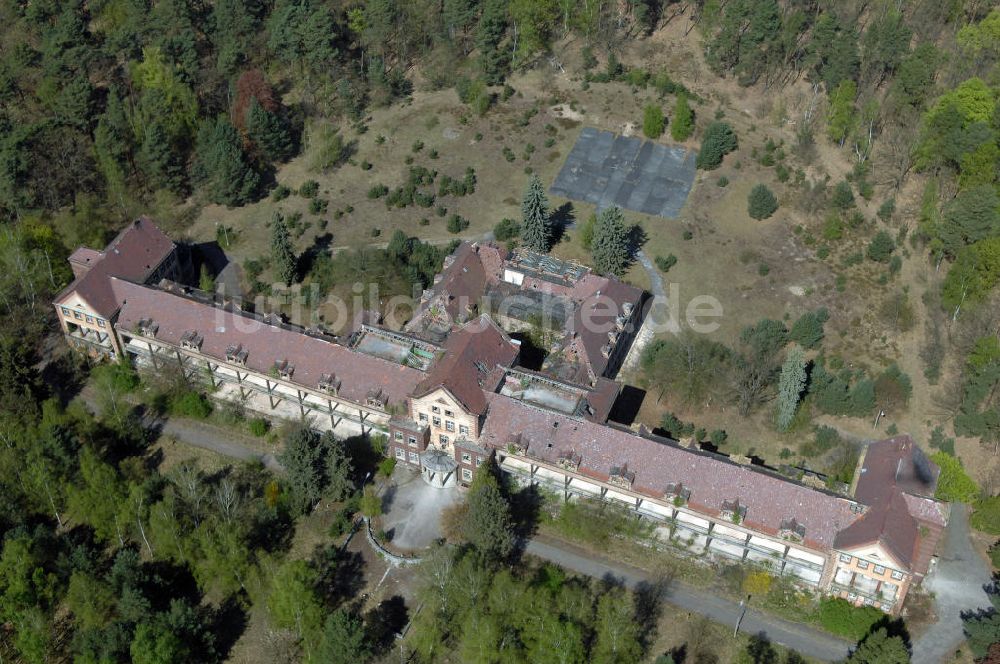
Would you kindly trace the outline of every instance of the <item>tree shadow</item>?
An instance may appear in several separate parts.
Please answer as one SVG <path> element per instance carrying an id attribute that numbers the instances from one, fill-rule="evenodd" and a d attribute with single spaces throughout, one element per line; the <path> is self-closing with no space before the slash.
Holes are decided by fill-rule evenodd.
<path id="1" fill-rule="evenodd" d="M 372 645 L 377 654 L 382 654 L 389 650 L 395 640 L 405 627 L 409 619 L 409 613 L 403 597 L 398 594 L 384 600 L 366 614 L 364 618 L 368 640 Z"/>
<path id="2" fill-rule="evenodd" d="M 365 585 L 365 563 L 360 553 L 352 551 L 342 551 L 339 546 L 332 545 L 328 546 L 318 545 L 314 550 L 310 563 L 317 573 L 316 591 L 329 608 L 337 607 L 344 600 L 358 596 Z"/>
<path id="3" fill-rule="evenodd" d="M 525 543 L 536 531 L 544 499 L 537 486 L 530 486 L 510 494 L 511 511 L 514 522 L 514 531 L 519 540 Z"/>
<path id="4" fill-rule="evenodd" d="M 763 632 L 759 632 L 750 636 L 749 641 L 746 648 L 746 652 L 753 664 L 777 664 L 778 660 L 778 654 L 767 635 Z"/>
<path id="5" fill-rule="evenodd" d="M 655 642 L 657 626 L 663 611 L 664 598 L 668 591 L 672 580 L 667 574 L 650 581 L 643 581 L 637 584 L 633 593 L 635 619 L 640 629 L 639 640 L 647 650 Z"/>
<path id="6" fill-rule="evenodd" d="M 229 596 L 217 607 L 213 610 L 211 615 L 210 630 L 213 635 L 216 649 L 221 661 L 227 659 L 233 647 L 245 631 L 248 623 L 248 614 L 245 606 L 235 594 Z"/>
<path id="7" fill-rule="evenodd" d="M 201 267 L 204 265 L 212 277 L 217 276 L 230 262 L 224 251 L 217 241 L 213 241 L 200 243 L 192 245 L 191 249 L 194 273 L 196 275 L 200 274 Z"/>
<path id="8" fill-rule="evenodd" d="M 563 239 L 568 229 L 573 227 L 576 222 L 575 210 L 572 202 L 568 201 L 555 208 L 550 215 L 551 243 L 553 246 L 559 244 Z"/>
<path id="9" fill-rule="evenodd" d="M 299 256 L 297 261 L 296 270 L 299 280 L 303 279 L 312 269 L 319 255 L 329 252 L 334 238 L 332 233 L 327 232 L 316 236 L 312 244 Z"/>
<path id="10" fill-rule="evenodd" d="M 648 235 L 641 225 L 635 224 L 629 229 L 627 237 L 627 244 L 629 255 L 634 259 L 635 256 L 641 249 L 648 240 Z"/>
<path id="11" fill-rule="evenodd" d="M 183 599 L 196 606 L 200 603 L 202 596 L 197 583 L 189 568 L 169 561 L 155 560 L 143 564 L 143 570 L 147 575 L 147 585 L 143 594 L 150 599 L 153 610 L 157 612 L 167 611 L 170 607 L 171 600 Z"/>
<path id="12" fill-rule="evenodd" d="M 390 484 L 386 488 L 382 495 L 382 508 L 384 513 L 389 511 L 398 493 L 398 487 L 394 484 Z"/>

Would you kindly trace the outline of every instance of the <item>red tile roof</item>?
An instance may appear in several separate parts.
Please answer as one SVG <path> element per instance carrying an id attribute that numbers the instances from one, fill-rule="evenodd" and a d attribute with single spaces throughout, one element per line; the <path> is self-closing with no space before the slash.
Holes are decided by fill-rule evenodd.
<path id="1" fill-rule="evenodd" d="M 895 437 L 870 443 L 867 448 L 855 491 L 856 500 L 865 504 L 873 504 L 894 488 L 917 496 L 933 496 L 941 469 L 932 463 L 909 435 L 901 435 Z"/>
<path id="2" fill-rule="evenodd" d="M 910 513 L 902 494 L 898 492 L 893 492 L 877 504 L 868 509 L 862 518 L 838 533 L 833 544 L 837 549 L 850 550 L 877 543 L 887 551 L 899 565 L 910 568 L 917 550 L 919 534 L 918 522 Z"/>
<path id="3" fill-rule="evenodd" d="M 744 526 L 776 536 L 784 520 L 793 518 L 805 527 L 804 544 L 817 550 L 830 550 L 838 531 L 850 525 L 858 518 L 847 499 L 802 485 L 758 468 L 736 464 L 716 455 L 690 450 L 641 436 L 633 432 L 543 410 L 499 394 L 488 394 L 489 410 L 480 443 L 503 451 L 516 433 L 528 442 L 527 456 L 555 464 L 562 454 L 573 453 L 581 456 L 579 473 L 600 481 L 606 481 L 614 468 L 624 466 L 635 475 L 632 491 L 662 500 L 667 484 L 680 482 L 691 491 L 688 507 L 710 516 L 718 516 L 724 501 L 737 500 L 748 508 Z"/>
<path id="4" fill-rule="evenodd" d="M 426 377 L 416 388 L 413 396 L 421 397 L 439 388 L 445 388 L 471 413 L 482 415 L 486 410 L 487 404 L 483 389 L 495 390 L 497 380 L 503 377 L 503 372 L 497 372 L 497 367 L 511 367 L 519 352 L 518 346 L 486 315 L 482 315 L 451 334 L 446 341 L 444 357 L 434 366 Z"/>
<path id="5" fill-rule="evenodd" d="M 919 574 L 926 573 L 931 558 L 947 522 L 945 505 L 932 499 L 940 472 L 939 468 L 933 464 L 909 435 L 899 436 L 870 443 L 866 449 L 855 491 L 855 499 L 871 507 L 862 519 L 838 535 L 836 545 L 840 548 L 851 548 L 878 543 L 889 551 L 899 564 Z"/>
<path id="6" fill-rule="evenodd" d="M 106 318 L 111 318 L 120 306 L 111 287 L 109 277 L 116 277 L 142 283 L 175 248 L 174 243 L 145 215 L 129 225 L 101 252 L 79 247 L 71 256 L 84 264 L 89 260 L 89 269 L 66 288 L 56 299 L 57 303 L 64 301 L 66 297 L 75 292 L 81 297 L 100 315 Z"/>
<path id="7" fill-rule="evenodd" d="M 322 374 L 333 374 L 340 383 L 339 394 L 350 401 L 364 404 L 370 389 L 377 388 L 384 390 L 389 403 L 401 404 L 425 375 L 418 370 L 353 350 L 327 339 L 309 335 L 300 330 L 286 328 L 155 288 L 112 279 L 114 291 L 123 303 L 117 325 L 120 330 L 132 330 L 142 319 L 150 319 L 159 326 L 155 337 L 177 345 L 186 332 L 195 331 L 204 337 L 200 351 L 210 357 L 224 362 L 228 346 L 239 343 L 248 353 L 246 366 L 256 372 L 267 374 L 277 362 L 286 361 L 295 367 L 289 382 L 316 390 Z"/>

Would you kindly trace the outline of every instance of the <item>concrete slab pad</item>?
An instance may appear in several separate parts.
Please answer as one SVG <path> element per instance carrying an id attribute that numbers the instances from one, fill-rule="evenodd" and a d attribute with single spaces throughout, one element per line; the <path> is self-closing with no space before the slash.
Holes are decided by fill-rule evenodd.
<path id="1" fill-rule="evenodd" d="M 588 127 L 583 129 L 549 191 L 553 194 L 603 207 L 615 204 L 626 209 L 668 218 L 676 218 L 683 206 L 693 184 L 695 173 L 695 154 L 677 146 L 667 146 L 633 137 L 626 137 Z"/>

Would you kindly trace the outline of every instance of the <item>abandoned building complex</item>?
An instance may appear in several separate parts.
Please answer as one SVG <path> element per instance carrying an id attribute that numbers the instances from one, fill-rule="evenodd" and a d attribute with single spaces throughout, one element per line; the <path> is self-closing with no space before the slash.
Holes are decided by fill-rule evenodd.
<path id="1" fill-rule="evenodd" d="M 910 586 L 926 574 L 947 519 L 947 506 L 932 499 L 939 471 L 907 435 L 872 443 L 865 451 L 850 492 L 829 492 L 820 478 L 793 479 L 774 470 L 700 449 L 694 441 L 675 441 L 609 420 L 622 386 L 613 379 L 642 321 L 643 292 L 613 279 L 597 275 L 584 266 L 526 252 L 509 253 L 490 244 L 462 243 L 423 295 L 414 316 L 402 332 L 360 322 L 341 338 L 285 324 L 276 316 L 262 316 L 179 284 L 191 270 L 176 245 L 146 217 L 129 224 L 102 252 L 81 247 L 69 258 L 76 280 L 55 298 L 54 306 L 68 343 L 88 354 L 154 369 L 179 368 L 189 380 L 202 382 L 215 399 L 235 400 L 268 417 L 308 421 L 312 427 L 344 436 L 376 433 L 386 436 L 386 454 L 419 469 L 426 481 L 439 486 L 470 483 L 475 469 L 490 457 L 519 483 L 536 485 L 569 500 L 587 498 L 612 502 L 653 523 L 658 538 L 691 552 L 758 564 L 821 591 L 892 612 L 899 610 Z M 547 358 L 537 371 L 518 366 L 522 347 L 510 335 L 541 324 L 546 328 Z"/>

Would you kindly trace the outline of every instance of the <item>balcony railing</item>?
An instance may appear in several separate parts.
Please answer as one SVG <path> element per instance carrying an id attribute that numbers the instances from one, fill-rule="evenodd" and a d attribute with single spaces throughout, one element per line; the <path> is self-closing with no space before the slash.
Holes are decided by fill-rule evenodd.
<path id="1" fill-rule="evenodd" d="M 881 605 L 894 605 L 896 601 L 895 597 L 889 597 L 869 591 L 864 590 L 857 587 L 841 584 L 835 582 L 831 584 L 831 589 L 836 592 L 844 592 L 855 595 L 863 599 L 871 600 Z"/>

